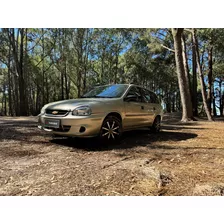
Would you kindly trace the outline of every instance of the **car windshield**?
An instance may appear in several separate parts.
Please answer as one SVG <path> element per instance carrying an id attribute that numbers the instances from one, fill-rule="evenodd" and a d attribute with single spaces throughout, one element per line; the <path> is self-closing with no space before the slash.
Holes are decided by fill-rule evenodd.
<path id="1" fill-rule="evenodd" d="M 115 85 L 100 86 L 93 89 L 87 93 L 82 96 L 82 98 L 117 98 L 122 96 L 127 88 L 128 88 L 128 85 L 118 84 L 113 84 Z"/>

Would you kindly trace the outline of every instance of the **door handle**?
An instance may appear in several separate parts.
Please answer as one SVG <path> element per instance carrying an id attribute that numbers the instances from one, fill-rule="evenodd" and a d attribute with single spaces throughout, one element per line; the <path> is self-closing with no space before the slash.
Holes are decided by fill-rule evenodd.
<path id="1" fill-rule="evenodd" d="M 144 106 L 141 106 L 141 109 L 144 109 Z"/>

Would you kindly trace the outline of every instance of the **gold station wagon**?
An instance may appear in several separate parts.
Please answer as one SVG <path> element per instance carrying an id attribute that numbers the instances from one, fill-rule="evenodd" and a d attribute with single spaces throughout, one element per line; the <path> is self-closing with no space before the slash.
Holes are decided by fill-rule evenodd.
<path id="1" fill-rule="evenodd" d="M 159 132 L 162 115 L 162 107 L 156 95 L 152 92 L 139 86 L 131 84 L 112 84 L 110 85 L 99 86 L 94 88 L 80 98 L 60 101 L 47 104 L 42 108 L 41 112 L 38 116 L 38 127 L 43 130 L 51 132 L 56 135 L 72 137 L 92 137 L 97 136 L 108 141 L 118 140 L 123 132 L 144 127 L 149 127 L 154 132 Z"/>

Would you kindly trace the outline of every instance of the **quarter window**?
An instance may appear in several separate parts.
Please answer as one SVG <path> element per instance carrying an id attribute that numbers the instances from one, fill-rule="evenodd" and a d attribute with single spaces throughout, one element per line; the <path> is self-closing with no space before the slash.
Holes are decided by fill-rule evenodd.
<path id="1" fill-rule="evenodd" d="M 151 92 L 150 92 L 152 96 L 153 102 L 153 103 L 157 103 L 158 105 L 159 101 L 155 93 Z"/>
<path id="2" fill-rule="evenodd" d="M 150 103 L 159 103 L 158 99 L 156 95 L 157 94 L 155 94 L 152 92 L 146 89 L 142 89 L 143 98 L 145 102 Z"/>
<path id="3" fill-rule="evenodd" d="M 142 89 L 143 101 L 149 103 L 151 102 L 151 96 L 148 90 L 144 89 Z"/>

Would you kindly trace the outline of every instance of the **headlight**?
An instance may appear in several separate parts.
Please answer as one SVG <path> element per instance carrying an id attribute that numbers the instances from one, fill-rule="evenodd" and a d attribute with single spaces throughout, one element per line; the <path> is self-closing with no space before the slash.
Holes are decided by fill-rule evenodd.
<path id="1" fill-rule="evenodd" d="M 86 116 L 91 115 L 92 112 L 89 106 L 81 106 L 79 107 L 78 107 L 72 111 L 72 114 L 76 116 Z"/>

